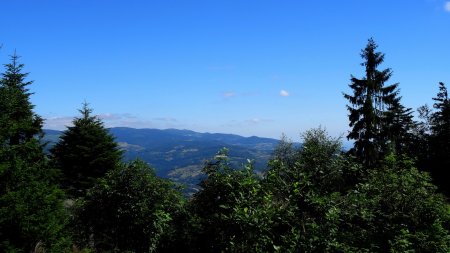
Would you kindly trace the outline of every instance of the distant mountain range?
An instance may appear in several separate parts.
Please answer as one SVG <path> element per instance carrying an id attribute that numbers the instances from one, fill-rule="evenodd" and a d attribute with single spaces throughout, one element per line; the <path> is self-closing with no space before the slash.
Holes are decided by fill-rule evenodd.
<path id="1" fill-rule="evenodd" d="M 188 189 L 195 191 L 196 186 L 202 177 L 201 169 L 204 165 L 206 160 L 212 158 L 221 149 L 225 147 L 229 149 L 229 155 L 232 166 L 238 167 L 249 159 L 254 160 L 256 171 L 260 172 L 264 170 L 271 155 L 279 140 L 254 136 L 250 137 L 243 137 L 238 135 L 213 133 L 200 133 L 188 130 L 166 129 L 167 130 L 153 129 L 138 129 L 122 127 L 117 127 L 108 129 L 116 139 L 121 149 L 125 151 L 124 156 L 125 160 L 130 160 L 139 158 L 147 162 L 154 168 L 158 176 L 169 178 L 175 181 L 186 185 Z M 45 134 L 44 141 L 49 142 L 47 149 L 54 145 L 59 139 L 63 131 L 51 130 L 44 130 Z"/>

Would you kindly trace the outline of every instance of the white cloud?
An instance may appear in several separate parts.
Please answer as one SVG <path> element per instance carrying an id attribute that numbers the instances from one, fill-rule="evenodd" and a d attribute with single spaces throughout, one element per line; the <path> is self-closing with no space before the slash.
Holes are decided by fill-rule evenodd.
<path id="1" fill-rule="evenodd" d="M 96 115 L 101 120 L 107 128 L 112 127 L 120 127 L 143 128 L 156 128 L 160 129 L 173 128 L 186 128 L 187 126 L 182 122 L 175 118 L 169 117 L 157 117 L 150 119 L 139 117 L 135 115 L 128 113 L 104 113 Z M 80 117 L 80 114 L 75 116 L 49 116 L 45 117 L 44 126 L 45 129 L 61 130 L 65 130 L 69 126 L 73 126 L 72 122 L 76 117 Z"/>
<path id="2" fill-rule="evenodd" d="M 154 122 L 150 120 L 138 118 L 137 116 L 127 113 L 104 113 L 106 114 L 101 114 L 97 116 L 104 122 L 106 127 L 122 127 L 143 128 L 151 128 L 155 126 Z"/>
<path id="3" fill-rule="evenodd" d="M 450 12 L 450 1 L 447 1 L 444 6 L 445 11 Z"/>
<path id="4" fill-rule="evenodd" d="M 95 115 L 102 120 L 108 121 L 109 120 L 113 121 L 114 120 L 129 119 L 133 119 L 137 117 L 127 113 L 122 113 L 124 114 L 118 113 L 103 113 L 105 114 L 101 114 Z"/>
<path id="5" fill-rule="evenodd" d="M 154 123 L 151 121 L 138 119 L 137 117 L 131 114 L 127 113 L 104 113 L 102 114 L 95 115 L 104 122 L 106 127 L 129 127 L 142 128 L 153 127 Z M 61 130 L 65 130 L 68 126 L 72 126 L 73 119 L 80 117 L 80 114 L 75 116 L 49 116 L 45 117 L 44 128 L 48 129 Z"/>
<path id="6" fill-rule="evenodd" d="M 257 118 L 254 118 L 250 120 L 250 122 L 256 124 L 261 122 L 261 119 Z"/>
<path id="7" fill-rule="evenodd" d="M 289 93 L 285 90 L 281 90 L 279 94 L 281 96 L 285 97 L 289 96 Z"/>
<path id="8" fill-rule="evenodd" d="M 60 117 L 50 117 L 45 119 L 44 122 L 44 127 L 45 129 L 60 130 L 65 130 L 67 126 L 72 126 L 73 117 L 62 116 Z"/>
<path id="9" fill-rule="evenodd" d="M 252 129 L 251 127 L 261 126 L 267 124 L 274 122 L 275 121 L 271 119 L 261 118 L 256 117 L 251 119 L 243 120 L 232 120 L 228 122 L 223 124 L 219 127 L 228 129 L 224 132 L 231 130 L 229 129 L 238 129 L 239 132 L 243 129 Z M 248 127 L 251 126 L 250 128 Z"/>
<path id="10" fill-rule="evenodd" d="M 160 117 L 152 119 L 154 120 L 163 122 L 170 123 L 178 122 L 178 120 L 174 118 L 170 117 Z"/>
<path id="11" fill-rule="evenodd" d="M 259 124 L 273 122 L 273 120 L 269 119 L 253 118 L 245 121 L 247 122 L 245 123 L 254 125 Z"/>
<path id="12" fill-rule="evenodd" d="M 236 93 L 232 92 L 225 92 L 224 94 L 223 92 L 223 97 L 226 98 L 230 98 L 236 96 Z"/>

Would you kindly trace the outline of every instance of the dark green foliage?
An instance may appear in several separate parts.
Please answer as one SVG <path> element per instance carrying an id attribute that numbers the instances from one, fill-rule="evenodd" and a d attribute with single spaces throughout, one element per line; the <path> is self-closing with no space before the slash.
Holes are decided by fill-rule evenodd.
<path id="1" fill-rule="evenodd" d="M 278 144 L 274 150 L 271 159 L 272 161 L 276 160 L 278 163 L 282 163 L 285 166 L 289 167 L 293 167 L 294 166 L 299 154 L 298 150 L 294 147 L 294 143 L 290 140 L 284 135 L 283 134 Z"/>
<path id="2" fill-rule="evenodd" d="M 384 54 L 375 51 L 377 46 L 373 39 L 369 39 L 367 46 L 361 53 L 361 57 L 365 60 L 361 65 L 365 67 L 365 77 L 361 79 L 352 76 L 350 86 L 354 94 L 344 94 L 344 97 L 351 103 L 347 107 L 349 114 L 349 126 L 353 128 L 347 136 L 348 140 L 354 140 L 354 147 L 352 151 L 366 166 L 373 167 L 382 156 L 383 147 L 388 139 L 384 134 L 389 124 L 386 120 L 386 114 L 389 108 L 393 107 L 395 103 L 399 103 L 398 92 L 397 90 L 398 84 L 385 85 L 393 73 L 391 69 L 378 70 L 379 65 L 384 62 Z"/>
<path id="3" fill-rule="evenodd" d="M 344 203 L 339 207 L 342 221 L 338 239 L 344 252 L 352 251 L 365 252 L 450 252 L 450 237 L 449 232 L 450 226 L 449 206 L 441 195 L 435 193 L 436 189 L 427 174 L 419 171 L 413 167 L 413 162 L 408 159 L 398 159 L 393 155 L 388 156 L 381 169 L 370 171 L 365 180 L 356 186 L 353 190 L 349 192 Z"/>
<path id="4" fill-rule="evenodd" d="M 42 119 L 32 111 L 33 106 L 29 101 L 30 94 L 26 86 L 32 83 L 24 80 L 27 75 L 21 72 L 24 65 L 17 63 L 18 56 L 14 55 L 10 64 L 6 64 L 6 70 L 0 82 L 0 144 L 0 252 L 30 252 L 36 247 L 44 249 L 48 252 L 64 252 L 70 242 L 70 238 L 64 233 L 64 227 L 66 223 L 67 215 L 62 205 L 63 192 L 57 188 L 54 182 L 55 171 L 50 168 L 46 157 L 39 142 L 35 137 L 41 133 Z"/>
<path id="5" fill-rule="evenodd" d="M 324 129 L 319 128 L 308 131 L 303 134 L 304 141 L 302 147 L 296 148 L 281 141 L 280 146 L 289 147 L 285 153 L 290 153 L 294 160 L 285 164 L 285 158 L 276 153 L 269 164 L 270 168 L 266 176 L 266 182 L 278 186 L 273 188 L 281 199 L 289 196 L 292 189 L 284 189 L 283 186 L 292 187 L 291 183 L 298 182 L 309 182 L 307 188 L 313 187 L 315 191 L 325 194 L 335 192 L 341 192 L 345 190 L 348 185 L 352 185 L 362 173 L 360 167 L 353 163 L 350 158 L 342 154 L 342 148 L 340 140 L 329 137 Z"/>
<path id="6" fill-rule="evenodd" d="M 231 224 L 236 228 L 233 233 L 228 234 L 226 251 L 231 252 L 272 252 L 280 250 L 280 245 L 284 238 L 277 234 L 278 228 L 284 225 L 284 219 L 285 211 L 282 206 L 276 205 L 274 201 L 276 200 L 270 190 L 265 187 L 252 171 L 252 164 L 246 164 L 241 172 L 242 176 L 238 183 L 243 191 L 234 195 L 234 200 L 232 204 L 223 206 L 227 214 L 222 211 L 222 219 L 224 224 Z"/>
<path id="7" fill-rule="evenodd" d="M 450 102 L 446 86 L 441 82 L 439 85 L 439 92 L 436 98 L 432 98 L 435 102 L 433 106 L 435 110 L 431 116 L 431 122 L 430 151 L 429 169 L 435 181 L 443 192 L 448 196 L 450 196 L 449 172 L 450 166 Z"/>
<path id="8" fill-rule="evenodd" d="M 393 101 L 389 108 L 385 113 L 385 126 L 383 129 L 382 135 L 386 138 L 383 149 L 384 153 L 388 153 L 392 151 L 399 155 L 403 154 L 408 156 L 413 157 L 417 155 L 417 147 L 416 147 L 419 137 L 414 134 L 417 128 L 417 124 L 413 119 L 413 112 L 411 108 L 406 108 L 400 103 L 400 99 Z"/>
<path id="9" fill-rule="evenodd" d="M 228 166 L 226 153 L 220 151 L 214 161 L 208 164 L 204 169 L 208 176 L 202 183 L 202 190 L 194 196 L 191 204 L 199 223 L 194 242 L 193 252 L 277 252 L 324 251 L 333 249 L 336 239 L 338 220 L 333 220 L 334 206 L 342 200 L 341 192 L 345 192 L 348 187 L 355 184 L 354 176 L 358 174 L 358 165 L 351 163 L 341 154 L 339 141 L 330 139 L 322 128 L 306 132 L 303 149 L 298 149 L 285 140 L 281 142 L 274 155 L 270 169 L 262 182 L 253 172 L 251 164 L 244 165 L 244 170 L 233 170 Z"/>
<path id="10" fill-rule="evenodd" d="M 26 141 L 42 132 L 42 119 L 31 110 L 35 107 L 28 101 L 31 94 L 27 86 L 33 83 L 25 80 L 28 74 L 22 72 L 24 65 L 18 62 L 19 57 L 15 53 L 11 58 L 11 63 L 5 64 L 6 69 L 2 76 L 0 87 L 0 135 L 1 145 L 5 146 L 17 145 Z"/>
<path id="11" fill-rule="evenodd" d="M 137 160 L 128 164 L 119 166 L 107 173 L 105 177 L 101 179 L 95 187 L 88 191 L 87 196 L 78 203 L 75 219 L 81 244 L 85 246 L 92 245 L 99 252 L 109 251 L 120 252 L 130 251 L 135 252 L 152 252 L 159 251 L 163 240 L 169 240 L 165 237 L 170 237 L 173 232 L 173 223 L 182 204 L 181 195 L 175 190 L 170 182 L 156 177 L 153 170 L 144 162 Z"/>
<path id="12" fill-rule="evenodd" d="M 417 159 L 416 162 L 417 167 L 422 171 L 430 171 L 430 147 L 431 125 L 431 121 L 432 109 L 427 105 L 423 105 L 417 109 L 419 121 L 417 122 L 413 131 L 414 140 L 414 144 L 411 148 L 411 153 L 412 153 L 411 157 L 415 157 Z"/>
<path id="13" fill-rule="evenodd" d="M 60 141 L 53 147 L 51 151 L 55 165 L 60 168 L 63 174 L 62 185 L 72 197 L 79 197 L 84 195 L 86 190 L 92 187 L 97 179 L 105 175 L 107 171 L 111 170 L 120 162 L 122 153 L 119 149 L 117 144 L 112 136 L 104 126 L 100 119 L 91 115 L 92 111 L 85 102 L 80 112 L 82 114 L 80 118 L 75 118 L 72 126 L 67 129 L 60 138 Z"/>
<path id="14" fill-rule="evenodd" d="M 237 240 L 246 236 L 250 236 L 245 233 L 252 232 L 245 230 L 231 217 L 237 205 L 238 199 L 250 197 L 258 181 L 250 165 L 244 170 L 233 170 L 228 163 L 227 149 L 223 149 L 215 156 L 214 160 L 207 163 L 203 170 L 207 177 L 200 184 L 201 190 L 193 196 L 191 207 L 195 216 L 198 220 L 198 231 L 195 231 L 195 237 L 191 247 L 194 252 L 219 252 L 230 249 L 232 239 Z"/>
<path id="15" fill-rule="evenodd" d="M 328 137 L 325 130 L 319 128 L 308 131 L 304 134 L 303 147 L 296 150 L 297 158 L 293 166 L 286 164 L 277 155 L 270 163 L 270 167 L 264 182 L 267 188 L 271 190 L 275 197 L 273 202 L 282 212 L 281 223 L 273 233 L 282 239 L 278 244 L 282 252 L 322 252 L 335 250 L 337 230 L 339 221 L 337 205 L 343 201 L 343 194 L 357 182 L 361 167 L 354 163 L 341 152 L 341 145 L 339 140 Z"/>
<path id="16" fill-rule="evenodd" d="M 427 175 L 413 168 L 413 162 L 406 158 L 397 160 L 395 155 L 389 155 L 378 169 L 364 169 L 350 157 L 342 153 L 340 140 L 328 137 L 326 131 L 320 128 L 307 131 L 304 135 L 303 147 L 297 148 L 285 139 L 281 141 L 270 163 L 270 167 L 263 179 L 258 178 L 252 171 L 251 164 L 244 165 L 244 170 L 234 170 L 230 168 L 225 151 L 221 151 L 204 169 L 208 177 L 202 183 L 202 190 L 195 195 L 190 204 L 195 222 L 191 227 L 190 249 L 194 252 L 403 252 L 407 251 L 424 252 L 447 252 L 450 246 L 448 205 L 442 197 L 435 193 L 435 189 Z"/>
<path id="17" fill-rule="evenodd" d="M 191 252 L 270 252 L 279 251 L 281 239 L 276 233 L 276 228 L 283 225 L 284 211 L 282 207 L 275 205 L 273 195 L 261 182 L 261 178 L 254 173 L 253 164 L 250 160 L 240 169 L 233 169 L 228 161 L 227 150 L 223 149 L 202 169 L 208 176 L 200 184 L 202 188 L 193 198 L 189 204 L 197 223 L 192 228 L 193 235 L 190 246 Z"/>
<path id="18" fill-rule="evenodd" d="M 449 223 L 449 206 L 441 196 L 435 193 L 435 188 L 426 174 L 418 171 L 413 166 L 413 162 L 406 158 L 397 160 L 394 155 L 388 156 L 382 167 L 375 170 L 365 170 L 340 152 L 340 141 L 331 139 L 321 128 L 306 132 L 305 136 L 304 147 L 295 151 L 297 159 L 293 167 L 287 167 L 276 155 L 271 163 L 271 167 L 262 183 L 264 187 L 263 197 L 256 198 L 252 195 L 245 195 L 256 199 L 248 209 L 253 211 L 247 216 L 263 221 L 264 229 L 258 229 L 260 237 L 272 242 L 275 247 L 271 250 L 266 249 L 261 251 L 300 252 L 401 252 L 409 251 L 422 252 L 447 252 L 450 246 Z M 234 218 L 242 222 L 239 217 L 236 211 Z M 257 217 L 264 212 L 264 218 Z"/>
<path id="19" fill-rule="evenodd" d="M 28 252 L 32 249 L 39 243 L 43 245 L 47 252 L 63 252 L 64 248 L 70 245 L 70 239 L 64 231 L 68 215 L 63 208 L 62 201 L 64 196 L 62 191 L 53 184 L 54 179 L 50 176 L 54 173 L 50 169 L 45 157 L 39 144 L 35 139 L 1 152 L 0 177 L 1 186 L 0 193 L 0 251 L 9 251 L 7 250 Z"/>
<path id="20" fill-rule="evenodd" d="M 415 143 L 412 153 L 417 157 L 417 165 L 420 170 L 430 172 L 434 182 L 438 187 L 440 191 L 444 193 L 448 198 L 450 195 L 450 187 L 448 183 L 448 168 L 450 168 L 450 101 L 448 97 L 448 92 L 445 84 L 441 82 L 439 85 L 439 91 L 436 97 L 432 99 L 436 102 L 433 104 L 434 110 L 425 105 L 420 107 L 418 110 L 421 121 L 416 126 L 414 131 Z"/>

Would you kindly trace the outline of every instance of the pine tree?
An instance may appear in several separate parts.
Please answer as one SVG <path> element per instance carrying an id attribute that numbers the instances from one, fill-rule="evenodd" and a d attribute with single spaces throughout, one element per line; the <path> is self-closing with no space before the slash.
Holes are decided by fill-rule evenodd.
<path id="1" fill-rule="evenodd" d="M 355 140 L 353 152 L 366 166 L 373 167 L 379 159 L 381 155 L 382 147 L 387 139 L 382 133 L 386 126 L 385 116 L 388 108 L 394 104 L 398 98 L 397 83 L 390 85 L 384 85 L 392 75 L 392 70 L 389 68 L 382 70 L 377 69 L 384 60 L 384 54 L 375 51 L 378 47 L 373 39 L 369 39 L 367 46 L 361 51 L 361 57 L 365 60 L 361 65 L 365 67 L 365 77 L 359 79 L 353 76 L 351 78 L 351 84 L 348 86 L 353 90 L 353 94 L 344 94 L 344 96 L 350 103 L 347 107 L 349 114 L 350 126 L 352 129 L 347 136 L 348 140 Z"/>
<path id="2" fill-rule="evenodd" d="M 416 145 L 417 137 L 413 133 L 417 127 L 417 123 L 413 120 L 412 109 L 404 107 L 400 102 L 400 97 L 395 99 L 386 112 L 384 118 L 386 123 L 384 129 L 383 127 L 382 135 L 385 139 L 385 146 L 383 150 L 384 153 L 394 152 L 397 154 L 404 154 L 413 157 L 417 155 L 415 145 Z"/>
<path id="3" fill-rule="evenodd" d="M 69 243 L 64 236 L 64 228 L 67 216 L 62 206 L 63 192 L 55 186 L 54 171 L 49 167 L 48 160 L 37 137 L 41 132 L 42 119 L 32 111 L 33 107 L 29 100 L 30 94 L 27 86 L 33 82 L 25 81 L 27 74 L 22 72 L 23 64 L 18 63 L 18 57 L 15 53 L 11 58 L 11 63 L 5 65 L 6 69 L 0 81 L 0 185 L 0 252 L 31 252 L 38 244 L 48 252 L 61 252 L 63 245 Z"/>
<path id="4" fill-rule="evenodd" d="M 450 187 L 448 184 L 448 170 L 450 167 L 450 102 L 447 89 L 444 83 L 440 82 L 439 85 L 439 92 L 435 98 L 432 98 L 435 102 L 433 106 L 436 111 L 433 112 L 431 116 L 431 125 L 430 148 L 430 165 L 429 163 L 431 173 L 436 183 L 445 194 L 450 195 Z"/>
<path id="5" fill-rule="evenodd" d="M 15 53 L 11 58 L 11 63 L 5 64 L 6 71 L 2 75 L 2 79 L 0 89 L 0 137 L 3 145 L 16 145 L 28 140 L 34 136 L 42 133 L 42 118 L 32 112 L 34 106 L 30 103 L 29 99 L 32 94 L 27 87 L 27 86 L 32 84 L 32 81 L 24 81 L 28 74 L 22 72 L 24 65 L 18 62 L 19 57 Z"/>
<path id="6" fill-rule="evenodd" d="M 84 103 L 82 109 L 79 110 L 81 117 L 73 119 L 73 125 L 64 132 L 59 141 L 51 150 L 55 164 L 63 173 L 63 187 L 67 190 L 68 194 L 74 197 L 79 197 L 84 195 L 86 190 L 92 187 L 95 183 L 97 179 L 104 176 L 106 172 L 114 168 L 121 161 L 122 153 L 119 149 L 113 137 L 104 126 L 101 120 L 97 117 L 91 115 L 92 109 L 89 108 L 87 103 Z"/>
<path id="7" fill-rule="evenodd" d="M 439 91 L 436 98 L 432 98 L 435 102 L 433 106 L 437 111 L 434 112 L 432 116 L 432 124 L 431 128 L 434 134 L 444 136 L 448 138 L 450 135 L 450 102 L 447 89 L 444 83 L 440 82 L 439 85 Z M 448 139 L 445 139 L 446 143 L 448 143 Z"/>
<path id="8" fill-rule="evenodd" d="M 417 122 L 413 131 L 414 141 L 413 152 L 417 159 L 416 164 L 418 168 L 422 171 L 429 171 L 430 167 L 429 163 L 430 159 L 430 146 L 431 126 L 431 122 L 432 110 L 429 106 L 425 104 L 425 105 L 421 106 L 417 109 L 419 121 Z"/>

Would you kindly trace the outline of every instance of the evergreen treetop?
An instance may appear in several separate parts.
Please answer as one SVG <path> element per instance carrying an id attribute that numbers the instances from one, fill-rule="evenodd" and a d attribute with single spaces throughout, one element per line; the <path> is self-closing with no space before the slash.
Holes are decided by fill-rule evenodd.
<path id="1" fill-rule="evenodd" d="M 435 101 L 433 106 L 435 110 L 431 115 L 430 119 L 431 121 L 430 152 L 430 160 L 426 169 L 430 170 L 435 182 L 443 192 L 449 196 L 450 194 L 450 187 L 448 183 L 448 170 L 450 167 L 450 102 L 447 89 L 444 83 L 440 82 L 439 85 L 439 91 L 436 97 L 432 99 Z"/>
<path id="2" fill-rule="evenodd" d="M 347 138 L 355 141 L 353 151 L 354 153 L 366 166 L 373 167 L 379 159 L 383 144 L 386 142 L 387 137 L 382 135 L 387 125 L 385 114 L 391 106 L 400 100 L 398 97 L 398 83 L 389 85 L 385 85 L 392 75 L 392 70 L 389 68 L 382 70 L 377 69 L 384 60 L 384 54 L 376 51 L 378 46 L 371 37 L 363 51 L 362 49 L 361 56 L 365 61 L 360 64 L 365 67 L 365 75 L 361 80 L 351 75 L 351 84 L 348 85 L 352 89 L 353 94 L 344 94 L 344 96 L 350 103 L 347 107 L 349 114 L 350 126 L 352 128 Z"/>
<path id="3" fill-rule="evenodd" d="M 76 197 L 82 196 L 88 188 L 92 187 L 97 179 L 105 175 L 106 172 L 112 169 L 121 161 L 122 155 L 122 151 L 119 150 L 118 146 L 113 137 L 104 126 L 102 121 L 98 117 L 91 114 L 92 110 L 85 102 L 80 110 L 81 117 L 73 119 L 73 126 L 68 127 L 61 137 L 59 142 L 52 148 L 51 152 L 57 167 L 61 169 L 63 173 L 63 186 L 67 189 L 69 194 Z"/>
<path id="4" fill-rule="evenodd" d="M 5 65 L 5 71 L 2 75 L 0 83 L 0 136 L 2 145 L 17 145 L 28 140 L 34 136 L 42 133 L 42 125 L 43 121 L 41 117 L 32 112 L 34 107 L 29 100 L 31 94 L 27 86 L 33 83 L 30 81 L 26 81 L 27 73 L 23 73 L 24 64 L 18 62 L 19 56 L 15 53 L 11 57 L 11 62 Z"/>
<path id="5" fill-rule="evenodd" d="M 27 73 L 22 73 L 23 65 L 18 62 L 18 57 L 15 53 L 11 58 L 11 63 L 5 65 L 6 69 L 0 81 L 0 252 L 30 252 L 37 247 L 45 248 L 46 252 L 60 252 L 69 243 L 65 235 L 64 228 L 67 217 L 62 205 L 63 193 L 54 183 L 54 170 L 49 166 L 47 157 L 43 152 L 42 147 L 35 135 L 42 133 L 42 119 L 32 111 L 33 106 L 29 100 L 31 94 L 27 87 L 33 82 L 25 80 Z"/>

